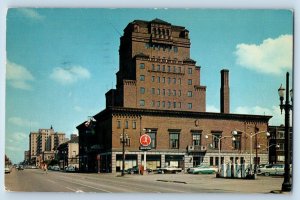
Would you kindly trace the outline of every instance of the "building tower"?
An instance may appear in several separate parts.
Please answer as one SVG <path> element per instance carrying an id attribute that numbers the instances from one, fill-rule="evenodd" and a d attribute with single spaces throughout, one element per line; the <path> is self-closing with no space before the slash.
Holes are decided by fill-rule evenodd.
<path id="1" fill-rule="evenodd" d="M 206 86 L 200 86 L 200 66 L 197 66 L 195 61 L 190 58 L 190 46 L 189 31 L 181 26 L 175 26 L 159 19 L 155 19 L 151 21 L 136 20 L 128 24 L 124 30 L 124 34 L 120 39 L 119 57 L 120 61 L 119 71 L 116 73 L 117 79 L 116 89 L 112 89 L 106 93 L 106 106 L 116 106 L 132 108 L 140 108 L 164 110 L 173 110 L 201 112 L 205 112 L 206 98 Z"/>
<path id="2" fill-rule="evenodd" d="M 229 86 L 229 70 L 225 69 L 224 69 L 222 70 L 221 71 L 221 81 L 220 98 L 220 109 L 221 113 L 230 113 L 230 103 Z"/>

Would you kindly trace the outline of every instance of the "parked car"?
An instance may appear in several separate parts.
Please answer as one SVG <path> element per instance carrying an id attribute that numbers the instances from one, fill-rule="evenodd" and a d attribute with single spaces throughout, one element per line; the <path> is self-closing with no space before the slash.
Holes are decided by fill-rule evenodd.
<path id="1" fill-rule="evenodd" d="M 56 165 L 54 166 L 52 166 L 51 170 L 56 171 L 60 171 L 60 167 Z"/>
<path id="2" fill-rule="evenodd" d="M 257 172 L 258 174 L 267 176 L 272 175 L 283 175 L 284 173 L 284 164 L 270 164 L 272 165 L 267 165 L 263 167 L 258 168 Z"/>
<path id="3" fill-rule="evenodd" d="M 76 171 L 75 167 L 70 165 L 69 167 L 68 165 L 65 169 L 66 172 L 75 172 Z"/>
<path id="4" fill-rule="evenodd" d="M 212 174 L 217 172 L 219 170 L 215 167 L 214 167 L 203 165 L 199 165 L 191 168 L 189 168 L 188 173 L 193 174 Z"/>
<path id="5" fill-rule="evenodd" d="M 160 168 L 158 169 L 157 173 L 165 174 L 166 173 L 178 173 L 182 172 L 182 168 L 169 166 L 170 167 L 166 167 Z"/>
<path id="6" fill-rule="evenodd" d="M 9 166 L 5 166 L 5 174 L 12 172 L 11 171 L 11 167 Z"/>
<path id="7" fill-rule="evenodd" d="M 139 167 L 137 166 L 135 166 L 131 168 L 125 170 L 125 173 L 130 174 L 139 174 Z M 153 170 L 148 168 L 146 169 L 147 173 L 151 173 L 152 171 Z"/>

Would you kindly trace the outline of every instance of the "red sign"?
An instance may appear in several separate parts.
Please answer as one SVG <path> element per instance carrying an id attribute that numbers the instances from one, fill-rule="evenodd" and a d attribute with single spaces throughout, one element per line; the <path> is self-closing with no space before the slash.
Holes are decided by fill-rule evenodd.
<path id="1" fill-rule="evenodd" d="M 149 146 L 151 142 L 151 139 L 149 135 L 145 134 L 144 134 L 140 136 L 140 144 L 143 146 Z"/>

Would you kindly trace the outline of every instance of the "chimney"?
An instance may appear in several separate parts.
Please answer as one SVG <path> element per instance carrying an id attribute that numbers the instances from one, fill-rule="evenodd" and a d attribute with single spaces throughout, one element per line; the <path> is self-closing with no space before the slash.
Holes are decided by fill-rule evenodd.
<path id="1" fill-rule="evenodd" d="M 222 70 L 221 71 L 221 81 L 220 98 L 220 112 L 223 113 L 230 113 L 230 106 L 229 83 L 229 70 L 225 69 L 224 69 Z"/>

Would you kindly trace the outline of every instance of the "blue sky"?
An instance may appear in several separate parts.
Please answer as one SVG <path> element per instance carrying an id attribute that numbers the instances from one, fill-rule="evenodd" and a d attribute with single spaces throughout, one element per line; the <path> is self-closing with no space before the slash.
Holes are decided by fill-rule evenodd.
<path id="1" fill-rule="evenodd" d="M 288 10 L 229 10 L 185 9 L 9 9 L 7 16 L 7 34 L 6 103 L 6 131 L 5 152 L 15 163 L 24 159 L 23 152 L 28 149 L 28 137 L 30 130 L 35 131 L 41 128 L 48 128 L 52 125 L 56 131 L 65 132 L 67 136 L 76 131 L 76 126 L 86 120 L 88 116 L 95 114 L 105 108 L 105 92 L 116 85 L 115 74 L 118 69 L 119 60 L 118 56 L 119 38 L 127 24 L 135 19 L 148 20 L 159 18 L 172 24 L 186 27 L 190 31 L 191 47 L 191 58 L 197 61 L 197 65 L 201 65 L 201 85 L 207 86 L 207 112 L 219 112 L 220 69 L 226 68 L 230 70 L 231 113 L 271 115 L 275 116 L 270 121 L 270 125 L 280 125 L 285 121 L 280 113 L 277 90 L 281 83 L 285 83 L 285 74 L 288 70 L 292 74 L 292 37 L 293 29 L 292 12 Z"/>

